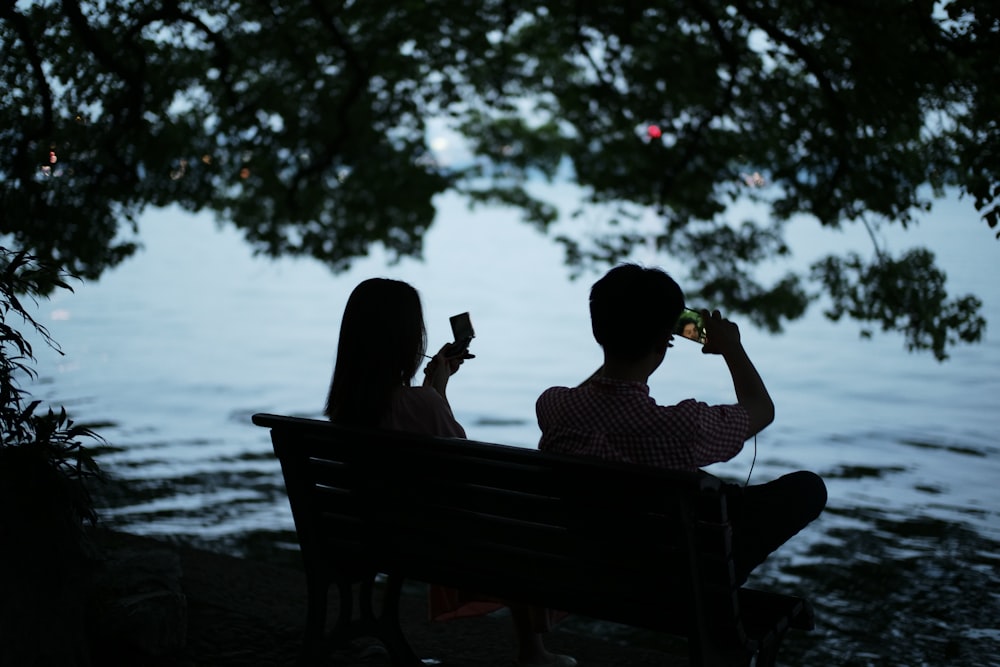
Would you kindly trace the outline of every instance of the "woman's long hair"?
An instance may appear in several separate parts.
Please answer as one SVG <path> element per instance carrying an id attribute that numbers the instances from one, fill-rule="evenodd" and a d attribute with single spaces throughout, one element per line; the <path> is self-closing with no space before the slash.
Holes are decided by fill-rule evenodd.
<path id="1" fill-rule="evenodd" d="M 341 326 L 335 365 L 324 413 L 334 422 L 375 427 L 389 409 L 393 392 L 402 385 L 409 385 L 422 361 L 426 348 L 426 336 L 419 294 L 406 282 L 382 278 L 373 278 L 360 283 L 351 294 L 346 305 Z"/>

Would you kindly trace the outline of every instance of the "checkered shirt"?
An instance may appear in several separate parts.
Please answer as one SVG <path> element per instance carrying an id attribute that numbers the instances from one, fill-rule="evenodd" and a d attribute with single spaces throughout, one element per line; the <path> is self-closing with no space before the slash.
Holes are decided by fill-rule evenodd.
<path id="1" fill-rule="evenodd" d="M 744 407 L 737 405 L 711 405 L 691 399 L 672 406 L 659 406 L 649 395 L 649 386 L 641 382 L 595 378 L 579 388 L 553 387 L 543 392 L 536 403 L 536 413 L 542 434 L 538 449 L 555 452 L 587 455 L 669 469 L 692 470 L 717 462 L 728 460 L 740 452 L 749 433 L 749 417 Z"/>

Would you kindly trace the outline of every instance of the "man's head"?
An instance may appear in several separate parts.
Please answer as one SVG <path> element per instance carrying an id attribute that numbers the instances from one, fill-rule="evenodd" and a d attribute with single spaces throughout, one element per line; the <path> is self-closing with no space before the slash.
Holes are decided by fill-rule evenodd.
<path id="1" fill-rule="evenodd" d="M 592 286 L 590 297 L 590 307 L 593 332 L 596 340 L 604 349 L 606 355 L 624 361 L 635 361 L 665 345 L 683 309 L 684 297 L 681 288 L 669 275 L 659 269 L 642 267 L 635 264 L 623 264 L 612 269 Z"/>

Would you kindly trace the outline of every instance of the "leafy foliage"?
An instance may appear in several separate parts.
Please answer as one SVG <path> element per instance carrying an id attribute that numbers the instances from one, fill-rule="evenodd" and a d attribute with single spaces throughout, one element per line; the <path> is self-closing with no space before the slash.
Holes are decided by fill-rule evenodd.
<path id="1" fill-rule="evenodd" d="M 993 0 L 844 0 L 672 0 L 601 3 L 517 0 L 303 3 L 174 0 L 38 1 L 0 7 L 2 49 L 0 125 L 2 230 L 18 246 L 89 279 L 136 251 L 135 220 L 144 207 L 175 203 L 193 211 L 208 208 L 241 229 L 254 248 L 270 255 L 311 255 L 338 271 L 379 243 L 393 256 L 420 255 L 422 237 L 434 220 L 434 197 L 448 189 L 464 193 L 472 203 L 501 203 L 521 209 L 529 222 L 547 230 L 561 212 L 530 192 L 531 180 L 569 178 L 586 192 L 578 207 L 610 210 L 604 232 L 592 236 L 573 227 L 559 238 L 575 271 L 620 260 L 642 242 L 673 258 L 692 258 L 689 292 L 773 330 L 803 313 L 821 286 L 834 301 L 832 313 L 860 316 L 830 271 L 861 277 L 863 258 L 847 257 L 767 282 L 754 269 L 789 252 L 782 238 L 786 223 L 810 218 L 832 229 L 871 217 L 906 226 L 916 221 L 948 187 L 969 196 L 986 223 L 1000 234 L 1000 57 L 1000 6 Z M 898 289 L 867 292 L 884 328 L 903 332 L 910 349 L 932 348 L 941 359 L 947 345 L 979 339 L 983 327 L 975 297 L 943 298 L 935 306 L 957 318 L 910 317 L 915 308 Z M 925 255 L 910 252 L 889 266 L 876 256 L 870 267 L 910 279 L 937 278 Z M 430 123 L 446 126 L 463 140 L 468 159 L 449 162 L 429 144 Z M 772 219 L 731 224 L 725 212 L 737 199 L 764 203 Z M 634 224 L 648 210 L 660 221 L 653 233 Z"/>
<path id="2" fill-rule="evenodd" d="M 880 325 L 882 330 L 900 330 L 905 332 L 909 350 L 928 349 L 940 360 L 947 358 L 946 347 L 958 343 L 979 341 L 985 322 L 978 313 L 981 303 L 974 295 L 948 302 L 945 288 L 945 275 L 934 266 L 933 254 L 925 249 L 911 251 L 899 259 L 884 258 L 877 263 L 869 263 L 854 253 L 845 258 L 830 256 L 813 267 L 814 275 L 828 288 L 834 304 L 825 314 L 835 321 L 846 315 L 856 320 Z M 870 337 L 873 329 L 867 327 L 861 330 L 863 336 Z M 896 308 L 891 310 L 885 307 L 886 302 L 896 304 Z"/>
<path id="3" fill-rule="evenodd" d="M 0 247 L 0 589 L 4 593 L 0 598 L 0 663 L 23 665 L 91 665 L 86 636 L 91 571 L 97 566 L 96 555 L 84 522 L 95 523 L 97 518 L 86 481 L 101 474 L 96 463 L 82 445 L 81 440 L 98 437 L 89 429 L 71 421 L 64 409 L 41 411 L 41 401 L 31 399 L 21 383 L 35 378 L 32 346 L 17 326 L 35 330 L 45 343 L 58 349 L 47 330 L 33 319 L 21 299 L 37 299 L 43 287 L 70 289 L 61 272 L 52 269 L 24 251 L 12 252 Z"/>
<path id="4" fill-rule="evenodd" d="M 0 467 L 4 468 L 6 494 L 12 484 L 32 486 L 37 479 L 18 479 L 26 470 L 37 469 L 37 462 L 44 462 L 57 476 L 43 473 L 47 479 L 68 480 L 60 489 L 46 488 L 51 495 L 64 494 L 65 506 L 77 517 L 96 521 L 96 516 L 84 480 L 101 474 L 97 464 L 82 445 L 82 438 L 99 438 L 93 431 L 72 421 L 64 410 L 39 412 L 40 400 L 28 400 L 29 393 L 20 385 L 24 379 L 34 379 L 37 373 L 32 366 L 33 354 L 31 345 L 11 323 L 12 317 L 38 332 L 45 342 L 58 349 L 45 328 L 34 320 L 21 302 L 22 297 L 36 298 L 39 293 L 39 281 L 70 289 L 62 276 L 45 267 L 23 251 L 15 253 L 0 247 Z"/>

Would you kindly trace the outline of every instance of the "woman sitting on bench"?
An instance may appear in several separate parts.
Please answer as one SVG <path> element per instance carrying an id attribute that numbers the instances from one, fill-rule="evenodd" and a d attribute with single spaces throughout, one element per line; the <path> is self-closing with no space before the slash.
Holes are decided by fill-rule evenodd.
<path id="1" fill-rule="evenodd" d="M 454 417 L 446 395 L 447 381 L 471 355 L 464 347 L 446 343 L 433 357 L 426 356 L 426 334 L 419 295 L 409 283 L 383 278 L 373 278 L 360 283 L 349 297 L 343 317 L 334 371 L 324 412 L 330 420 L 341 424 L 392 429 L 427 435 L 466 438 L 465 431 Z M 572 657 L 546 652 L 541 636 L 550 626 L 549 612 L 519 604 L 510 606 L 516 641 L 516 665 L 553 665 L 559 667 L 573 667 L 577 663 Z M 436 620 L 482 615 L 506 606 L 498 600 L 487 600 L 452 589 L 432 585 L 429 594 L 430 617 Z M 424 378 L 420 387 L 411 384 L 424 358 L 430 358 L 424 369 Z"/>

